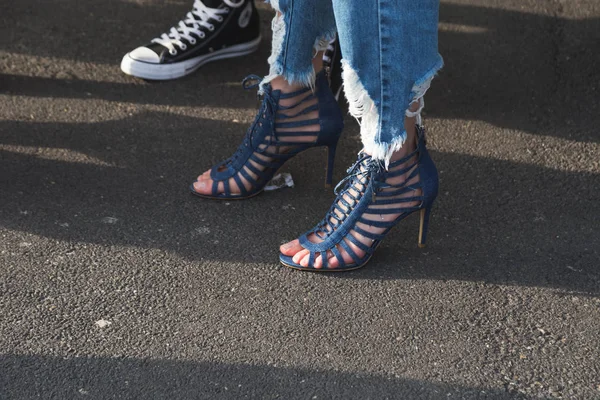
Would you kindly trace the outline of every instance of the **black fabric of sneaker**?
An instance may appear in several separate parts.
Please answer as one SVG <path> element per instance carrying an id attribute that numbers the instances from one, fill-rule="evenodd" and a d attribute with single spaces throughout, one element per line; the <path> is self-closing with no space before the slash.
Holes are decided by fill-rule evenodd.
<path id="1" fill-rule="evenodd" d="M 225 51 L 224 58 L 235 57 L 250 53 L 256 49 L 260 38 L 260 17 L 254 5 L 254 0 L 197 0 L 193 3 L 203 10 L 201 18 L 192 11 L 187 14 L 178 22 L 151 41 L 145 47 L 157 54 L 159 65 L 175 64 L 239 45 L 237 49 L 229 52 Z M 187 28 L 180 28 L 183 21 Z M 178 34 L 173 34 L 172 30 L 176 30 Z M 243 21 L 242 26 L 239 21 Z M 214 29 L 210 30 L 211 25 Z"/>
<path id="2" fill-rule="evenodd" d="M 221 8 L 219 7 L 225 4 L 222 0 L 202 0 L 205 6 L 212 8 Z"/>

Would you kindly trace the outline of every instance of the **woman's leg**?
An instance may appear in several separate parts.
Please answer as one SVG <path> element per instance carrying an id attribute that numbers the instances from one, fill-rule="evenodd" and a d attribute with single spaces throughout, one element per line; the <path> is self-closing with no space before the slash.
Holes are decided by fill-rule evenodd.
<path id="1" fill-rule="evenodd" d="M 333 0 L 343 57 L 345 89 L 352 115 L 361 120 L 361 138 L 366 151 L 375 158 L 389 162 L 392 153 L 400 148 L 407 138 L 404 117 L 412 102 L 418 102 L 429 87 L 431 80 L 443 64 L 438 48 L 439 0 L 378 0 L 368 7 L 361 0 Z M 376 38 L 366 42 L 363 38 Z"/>
<path id="2" fill-rule="evenodd" d="M 257 186 L 264 185 L 271 174 L 285 159 L 310 146 L 319 145 L 334 146 L 342 126 L 341 113 L 327 86 L 322 69 L 322 52 L 336 35 L 336 29 L 333 8 L 330 0 L 270 0 L 277 13 L 272 22 L 273 36 L 272 53 L 268 60 L 270 67 L 269 74 L 260 82 L 260 91 L 270 103 L 264 104 L 255 122 L 247 134 L 251 138 L 243 141 L 256 150 L 250 153 L 241 146 L 232 158 L 199 176 L 192 189 L 196 194 L 213 197 L 243 195 L 256 192 Z"/>
<path id="3" fill-rule="evenodd" d="M 270 68 L 269 74 L 260 85 L 262 86 L 279 77 L 288 83 L 306 87 L 314 85 L 316 73 L 320 71 L 314 69 L 311 59 L 322 67 L 322 57 L 317 57 L 317 53 L 324 51 L 329 43 L 336 35 L 335 19 L 331 0 L 270 0 L 271 5 L 277 12 L 272 22 L 272 53 L 268 60 Z"/>
<path id="4" fill-rule="evenodd" d="M 437 48 L 438 0 L 379 0 L 368 3 L 360 0 L 333 0 L 343 58 L 344 89 L 349 102 L 350 112 L 360 121 L 363 152 L 368 156 L 354 171 L 355 177 L 350 177 L 345 189 L 336 200 L 324 222 L 300 239 L 281 246 L 282 255 L 292 257 L 293 262 L 303 267 L 334 268 L 341 264 L 350 264 L 365 256 L 379 236 L 389 230 L 389 225 L 402 218 L 404 214 L 418 210 L 423 205 L 422 170 L 429 168 L 428 156 L 421 157 L 421 153 L 416 153 L 418 139 L 416 125 L 420 125 L 420 113 L 424 105 L 423 97 L 433 77 L 443 64 Z M 377 186 L 383 188 L 381 193 L 368 181 L 378 179 Z M 434 180 L 437 186 L 437 176 L 433 171 L 429 184 Z M 369 200 L 362 197 L 374 190 Z M 428 168 L 420 168 L 422 162 L 427 162 Z M 380 167 L 383 172 L 370 171 Z"/>

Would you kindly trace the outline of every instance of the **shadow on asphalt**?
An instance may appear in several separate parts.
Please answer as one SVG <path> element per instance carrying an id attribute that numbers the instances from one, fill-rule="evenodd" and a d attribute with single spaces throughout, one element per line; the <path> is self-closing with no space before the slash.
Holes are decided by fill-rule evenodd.
<path id="1" fill-rule="evenodd" d="M 323 171 L 325 153 L 316 149 L 291 161 L 288 168 L 297 179 L 296 188 L 266 193 L 244 202 L 220 202 L 203 200 L 189 194 L 188 187 L 198 174 L 234 151 L 238 138 L 245 128 L 242 124 L 147 112 L 134 115 L 128 119 L 86 124 L 0 121 L 0 131 L 8 133 L 1 140 L 5 150 L 0 152 L 2 199 L 0 214 L 2 227 L 66 241 L 163 249 L 194 260 L 276 264 L 278 245 L 285 239 L 291 239 L 313 226 L 325 213 L 332 201 L 332 192 L 322 188 L 319 176 Z M 588 213 L 597 207 L 593 200 L 599 177 L 592 174 L 559 171 L 538 166 L 448 153 L 433 152 L 441 177 L 441 192 L 433 215 L 429 248 L 423 251 L 416 248 L 417 218 L 413 216 L 396 228 L 386 239 L 369 267 L 346 275 L 342 279 L 451 279 L 555 288 L 584 293 L 599 293 L 600 283 L 596 268 L 597 254 L 591 241 L 598 222 Z M 342 140 L 336 177 L 341 176 L 341 167 L 350 164 L 357 145 L 349 133 Z M 78 162 L 60 159 L 60 153 L 27 154 L 28 149 L 41 148 L 73 150 L 88 158 Z M 105 223 L 106 218 L 117 218 L 117 223 Z M 317 179 L 299 179 L 316 175 Z M 257 226 L 262 236 L 257 240 Z"/>
<path id="2" fill-rule="evenodd" d="M 155 82 L 144 84 L 139 82 L 135 84 L 114 82 L 100 82 L 88 80 L 72 79 L 60 79 L 14 75 L 0 74 L 0 94 L 22 95 L 46 98 L 68 98 L 87 99 L 100 98 L 104 100 L 120 102 L 152 104 L 176 106 L 204 106 L 233 109 L 253 107 L 256 105 L 256 92 L 242 90 L 240 74 L 228 78 L 234 81 L 239 80 L 239 84 L 230 89 L 229 85 L 215 80 L 197 88 L 199 92 L 194 92 L 189 86 L 178 89 L 165 83 Z M 203 96 L 201 92 L 219 93 L 219 96 Z M 115 74 L 120 74 L 121 70 L 115 69 Z"/>
<path id="3" fill-rule="evenodd" d="M 501 399 L 516 398 L 503 390 L 480 388 L 472 388 L 400 378 L 395 379 L 360 374 L 281 367 L 144 359 L 95 358 L 82 357 L 65 359 L 56 357 L 0 355 L 0 367 L 4 372 L 0 377 L 0 393 L 5 400 L 16 400 L 38 398 L 69 399 L 73 398 L 102 399 L 110 398 L 131 399 L 159 398 L 172 399 L 312 399 L 316 398 L 341 399 L 445 399 L 449 397 L 467 399 Z M 35 374 L 23 373 L 35 370 Z"/>
<path id="4" fill-rule="evenodd" d="M 428 114 L 438 118 L 473 120 L 483 120 L 496 126 L 584 141 L 600 141 L 595 128 L 600 122 L 600 107 L 598 96 L 600 77 L 600 53 L 595 50 L 600 34 L 600 19 L 574 20 L 507 10 L 443 3 L 441 9 L 440 48 L 447 64 L 428 97 Z M 142 6 L 133 2 L 96 0 L 82 2 L 70 0 L 62 2 L 61 18 L 37 18 L 57 12 L 54 3 L 25 0 L 6 9 L 7 34 L 15 40 L 6 40 L 3 51 L 112 65 L 116 74 L 121 74 L 118 65 L 123 54 L 166 29 L 190 8 L 187 0 L 175 4 L 159 2 Z M 222 90 L 224 95 L 208 98 L 201 94 L 208 88 L 221 86 L 223 82 L 239 82 L 246 74 L 266 72 L 264 61 L 269 54 L 270 32 L 269 26 L 270 12 L 263 10 L 263 30 L 265 39 L 259 51 L 242 61 L 228 60 L 204 66 L 202 72 L 177 81 L 152 84 L 129 78 L 124 83 L 98 82 L 91 80 L 46 78 L 9 75 L 0 76 L 0 93 L 41 97 L 92 98 L 146 104 L 228 107 L 243 107 L 239 99 L 241 91 Z M 559 48 L 565 47 L 568 42 L 568 50 L 561 53 L 567 59 L 559 59 Z M 91 32 L 103 32 L 97 37 L 91 37 Z M 27 24 L 28 19 L 35 19 L 35 23 Z"/>
<path id="5" fill-rule="evenodd" d="M 158 249 L 193 260 L 232 263 L 276 264 L 278 244 L 308 229 L 324 215 L 332 200 L 331 190 L 325 191 L 312 177 L 323 172 L 323 154 L 316 149 L 286 165 L 297 180 L 295 189 L 263 194 L 247 202 L 210 202 L 191 197 L 186 188 L 196 175 L 233 152 L 246 125 L 160 113 L 143 112 L 126 119 L 95 123 L 54 123 L 0 120 L 0 227 L 65 242 Z M 369 266 L 353 273 L 334 275 L 333 279 L 400 280 L 454 280 L 548 288 L 588 295 L 600 295 L 596 248 L 598 176 L 465 155 L 433 152 L 441 177 L 442 190 L 432 217 L 429 247 L 423 251 L 416 247 L 417 219 L 412 216 L 389 235 Z M 445 119 L 482 120 L 496 126 L 580 141 L 598 142 L 598 103 L 600 19 L 576 21 L 513 11 L 442 3 L 440 46 L 447 64 L 428 96 L 428 116 Z M 3 399 L 58 398 L 243 398 L 310 398 L 321 393 L 339 394 L 339 398 L 448 398 L 507 398 L 507 392 L 403 379 L 393 379 L 331 371 L 164 360 L 0 355 L 0 395 Z M 4 52 L 110 65 L 116 76 L 121 55 L 167 28 L 189 9 L 189 0 L 142 6 L 132 1 L 100 0 L 47 2 L 25 0 L 0 4 Z M 252 95 L 222 83 L 239 81 L 247 74 L 265 71 L 264 61 L 269 53 L 269 14 L 263 13 L 265 40 L 260 50 L 243 61 L 229 60 L 205 66 L 201 73 L 170 83 L 150 83 L 120 76 L 121 82 L 0 74 L 0 94 L 56 98 L 95 99 L 143 104 L 247 108 L 254 105 Z M 353 124 L 342 141 L 336 179 L 351 162 L 358 145 Z M 558 58 L 559 38 L 569 42 L 568 60 Z M 203 96 L 203 90 L 222 92 L 217 96 Z M 72 152 L 80 153 L 82 162 L 73 162 Z"/>
<path id="6" fill-rule="evenodd" d="M 191 197 L 186 188 L 197 175 L 233 152 L 246 125 L 145 111 L 128 119 L 96 123 L 52 123 L 0 121 L 1 144 L 2 227 L 67 241 L 159 248 L 191 259 L 275 263 L 278 245 L 313 226 L 328 208 L 333 196 L 316 182 L 297 180 L 322 171 L 322 154 L 315 150 L 288 165 L 298 182 L 295 189 L 265 194 L 245 203 L 210 202 Z M 441 171 L 442 191 L 433 216 L 429 250 L 416 250 L 416 218 L 411 218 L 390 234 L 375 258 L 377 265 L 339 278 L 363 279 L 452 279 L 555 288 L 584 293 L 600 293 L 600 279 L 595 268 L 597 255 L 590 242 L 598 223 L 588 214 L 598 206 L 591 200 L 598 185 L 597 175 L 553 170 L 535 166 L 455 154 L 437 153 L 433 155 Z M 443 3 L 441 9 L 442 28 L 439 41 L 447 64 L 428 98 L 429 115 L 450 119 L 481 119 L 498 126 L 585 141 L 598 141 L 598 137 L 585 132 L 600 116 L 589 113 L 575 124 L 574 119 L 599 103 L 591 101 L 598 81 L 600 55 L 590 45 L 600 33 L 600 20 L 573 21 L 520 12 Z M 185 0 L 174 5 L 157 2 L 150 7 L 123 1 L 62 1 L 61 18 L 37 18 L 58 12 L 54 4 L 29 0 L 4 8 L 9 36 L 20 31 L 20 37 L 6 41 L 2 51 L 113 65 L 116 75 L 121 55 L 162 29 L 165 15 L 182 15 L 190 5 Z M 233 59 L 205 66 L 202 72 L 175 82 L 151 84 L 128 78 L 129 83 L 1 75 L 0 93 L 42 97 L 95 98 L 144 104 L 199 105 L 234 108 L 254 106 L 251 94 L 240 97 L 241 89 L 226 89 L 222 82 L 239 80 L 243 75 L 260 70 L 269 51 L 269 14 L 263 13 L 265 40 L 259 51 L 242 62 Z M 100 162 L 77 162 L 27 153 L 38 147 L 73 150 Z M 344 138 L 337 166 L 348 166 L 358 146 L 351 133 L 355 127 L 353 123 Z M 555 59 L 561 37 L 574 38 L 569 61 Z M 221 96 L 202 96 L 202 89 L 208 87 L 222 87 Z M 577 98 L 584 106 L 575 111 L 564 107 L 564 102 Z M 75 35 L 81 36 L 68 46 L 56 45 Z M 256 226 L 261 227 L 261 240 L 256 240 Z M 114 224 L 103 223 L 108 218 L 117 218 Z M 89 32 L 103 32 L 97 37 L 90 37 Z"/>

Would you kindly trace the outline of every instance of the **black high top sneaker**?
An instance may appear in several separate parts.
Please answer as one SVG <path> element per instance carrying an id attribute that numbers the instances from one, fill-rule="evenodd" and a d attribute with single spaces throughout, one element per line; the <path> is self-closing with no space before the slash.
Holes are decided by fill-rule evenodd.
<path id="1" fill-rule="evenodd" d="M 252 0 L 195 0 L 192 11 L 168 32 L 152 40 L 150 44 L 138 48 L 125 55 L 121 63 L 121 69 L 127 74 L 150 80 L 165 80 L 178 78 L 190 74 L 207 62 L 246 55 L 255 51 L 258 47 L 261 39 L 259 15 Z"/>

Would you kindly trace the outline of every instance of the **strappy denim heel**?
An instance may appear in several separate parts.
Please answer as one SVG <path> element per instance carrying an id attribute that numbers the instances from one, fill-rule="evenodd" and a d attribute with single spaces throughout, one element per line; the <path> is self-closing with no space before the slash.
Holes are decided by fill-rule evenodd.
<path id="1" fill-rule="evenodd" d="M 292 257 L 280 254 L 280 260 L 283 265 L 294 269 L 314 271 L 343 271 L 357 269 L 365 266 L 385 236 L 398 222 L 415 212 L 420 211 L 420 220 L 418 241 L 419 247 L 424 247 L 427 234 L 430 212 L 438 191 L 438 175 L 437 170 L 426 149 L 424 130 L 417 125 L 417 149 L 403 158 L 391 163 L 386 172 L 380 162 L 363 153 L 359 154 L 359 159 L 348 171 L 348 176 L 341 181 L 336 188 L 337 197 L 326 216 L 317 226 L 300 237 L 300 244 L 310 252 L 307 268 L 294 262 Z M 401 183 L 393 185 L 386 183 L 388 179 L 405 175 L 406 179 Z M 328 255 L 333 255 L 338 261 L 339 265 L 334 268 L 329 267 Z M 360 225 L 380 228 L 382 233 L 377 234 L 364 229 Z M 342 248 L 354 261 L 346 264 L 341 253 Z M 321 268 L 315 268 L 315 259 L 322 254 L 323 263 Z M 312 233 L 323 242 L 317 243 L 311 242 L 308 238 Z M 371 240 L 372 244 L 368 245 L 359 240 L 355 234 Z M 352 249 L 351 244 L 364 252 L 364 256 L 360 257 Z M 383 216 L 399 214 L 395 219 L 386 222 Z M 421 188 L 421 195 L 413 197 L 412 192 Z M 419 203 L 412 207 L 406 203 Z M 409 185 L 418 178 L 418 182 Z"/>
<path id="2" fill-rule="evenodd" d="M 256 117 L 234 155 L 211 169 L 210 176 L 213 182 L 211 195 L 200 194 L 191 186 L 192 193 L 204 198 L 230 200 L 250 198 L 260 193 L 285 162 L 301 152 L 314 147 L 323 146 L 328 148 L 326 176 L 325 181 L 327 187 L 331 185 L 333 174 L 333 167 L 337 143 L 343 129 L 343 118 L 334 96 L 329 87 L 326 75 L 323 71 L 317 74 L 314 90 L 307 88 L 291 93 L 283 93 L 278 90 L 273 90 L 269 84 L 264 88 L 263 101 Z M 243 83 L 245 89 L 256 88 L 258 84 L 247 84 L 252 81 L 260 81 L 261 77 L 251 76 L 245 79 Z M 309 114 L 318 112 L 318 118 L 310 118 Z M 232 189 L 232 182 L 237 186 L 237 190 Z M 222 183 L 222 190 L 218 187 Z"/>

